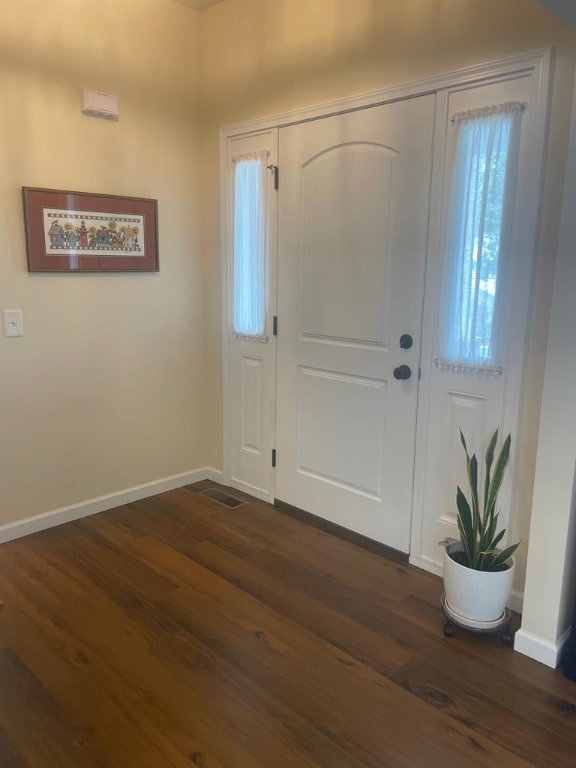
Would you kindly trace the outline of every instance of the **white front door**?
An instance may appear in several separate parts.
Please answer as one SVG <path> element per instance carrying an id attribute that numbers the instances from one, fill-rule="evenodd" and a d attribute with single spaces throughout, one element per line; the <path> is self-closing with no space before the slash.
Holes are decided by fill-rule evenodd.
<path id="1" fill-rule="evenodd" d="M 435 95 L 428 95 L 282 128 L 279 141 L 278 300 L 277 438 L 276 498 L 402 551 L 409 552 L 421 330 L 429 208 Z"/>

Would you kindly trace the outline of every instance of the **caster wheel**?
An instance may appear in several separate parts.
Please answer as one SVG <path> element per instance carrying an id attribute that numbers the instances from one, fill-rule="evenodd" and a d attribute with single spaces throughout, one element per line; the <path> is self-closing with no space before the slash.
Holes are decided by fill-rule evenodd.
<path id="1" fill-rule="evenodd" d="M 508 627 L 504 632 L 501 637 L 502 642 L 507 645 L 511 645 L 513 640 L 513 636 Z"/>
<path id="2" fill-rule="evenodd" d="M 444 624 L 443 631 L 445 636 L 450 637 L 454 635 L 454 628 L 453 624 L 449 621 L 448 621 Z"/>

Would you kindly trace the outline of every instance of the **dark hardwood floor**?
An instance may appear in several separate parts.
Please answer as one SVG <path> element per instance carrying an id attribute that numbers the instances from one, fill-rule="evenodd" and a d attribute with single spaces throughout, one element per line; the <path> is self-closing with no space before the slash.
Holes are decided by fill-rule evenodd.
<path id="1" fill-rule="evenodd" d="M 444 638 L 439 607 L 440 579 L 335 537 L 257 501 L 231 511 L 200 494 L 210 482 L 162 495 L 0 546 L 0 591 L 6 604 L 0 618 L 0 768 L 297 768 L 399 768 L 576 766 L 576 684 L 505 647 L 497 638 L 467 634 Z"/>

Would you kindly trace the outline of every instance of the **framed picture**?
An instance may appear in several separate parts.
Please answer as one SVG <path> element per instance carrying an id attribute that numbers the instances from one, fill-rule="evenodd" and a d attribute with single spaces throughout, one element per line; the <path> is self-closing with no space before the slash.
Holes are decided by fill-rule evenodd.
<path id="1" fill-rule="evenodd" d="M 24 187 L 23 196 L 28 266 L 29 272 L 153 272 L 159 270 L 157 219 L 157 200 Z"/>

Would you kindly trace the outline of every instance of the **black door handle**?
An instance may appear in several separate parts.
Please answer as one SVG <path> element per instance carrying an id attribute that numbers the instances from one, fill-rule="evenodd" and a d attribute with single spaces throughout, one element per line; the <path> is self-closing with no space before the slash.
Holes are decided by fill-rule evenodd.
<path id="1" fill-rule="evenodd" d="M 406 380 L 410 378 L 412 374 L 411 368 L 408 365 L 404 364 L 394 369 L 393 374 L 395 379 L 400 380 Z"/>

